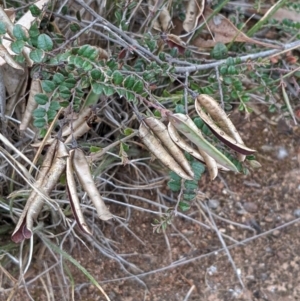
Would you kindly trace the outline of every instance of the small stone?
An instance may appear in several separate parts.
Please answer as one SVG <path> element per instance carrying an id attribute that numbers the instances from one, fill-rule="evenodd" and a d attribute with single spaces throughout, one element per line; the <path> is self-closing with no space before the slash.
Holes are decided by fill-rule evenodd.
<path id="1" fill-rule="evenodd" d="M 287 148 L 281 147 L 279 147 L 277 154 L 277 158 L 281 160 L 285 159 L 289 154 L 288 153 L 286 149 Z"/>
<path id="2" fill-rule="evenodd" d="M 278 230 L 274 230 L 272 233 L 273 236 L 278 237 L 280 235 L 280 231 Z"/>
<path id="3" fill-rule="evenodd" d="M 269 223 L 272 222 L 273 222 L 273 217 L 271 216 L 266 216 L 264 220 Z"/>
<path id="4" fill-rule="evenodd" d="M 300 216 L 300 208 L 296 209 L 295 209 L 293 213 L 296 218 L 299 218 Z"/>
<path id="5" fill-rule="evenodd" d="M 248 212 L 251 213 L 256 213 L 258 211 L 258 207 L 257 204 L 256 204 L 252 202 L 245 202 L 243 205 L 244 209 Z"/>
<path id="6" fill-rule="evenodd" d="M 214 209 L 215 209 L 220 205 L 220 201 L 213 199 L 209 199 L 208 204 L 209 208 Z"/>

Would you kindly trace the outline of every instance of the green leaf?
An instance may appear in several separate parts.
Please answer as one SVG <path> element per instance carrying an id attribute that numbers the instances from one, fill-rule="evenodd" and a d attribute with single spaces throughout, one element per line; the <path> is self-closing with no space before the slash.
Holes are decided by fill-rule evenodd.
<path id="1" fill-rule="evenodd" d="M 36 63 L 41 63 L 43 60 L 45 56 L 45 52 L 43 50 L 39 49 L 34 49 L 36 50 L 31 51 L 29 55 L 30 58 Z"/>
<path id="2" fill-rule="evenodd" d="M 72 22 L 70 25 L 70 29 L 72 32 L 76 32 L 80 30 L 80 25 L 77 23 Z"/>
<path id="3" fill-rule="evenodd" d="M 131 135 L 134 131 L 134 130 L 130 128 L 126 128 L 125 130 L 124 128 L 124 135 L 127 136 Z"/>
<path id="4" fill-rule="evenodd" d="M 85 71 L 87 72 L 93 69 L 93 65 L 88 61 L 84 61 L 82 67 L 84 70 Z"/>
<path id="5" fill-rule="evenodd" d="M 181 177 L 179 175 L 172 171 L 170 171 L 169 174 L 171 179 L 175 181 L 180 182 L 181 181 Z"/>
<path id="6" fill-rule="evenodd" d="M 80 13 L 80 11 L 77 11 L 76 13 L 76 17 L 79 22 L 83 21 L 82 20 Z"/>
<path id="7" fill-rule="evenodd" d="M 186 189 L 192 190 L 196 190 L 198 187 L 198 183 L 196 181 L 192 180 L 189 180 L 185 181 L 184 185 Z"/>
<path id="8" fill-rule="evenodd" d="M 185 109 L 184 105 L 180 104 L 177 104 L 175 108 L 175 112 L 178 113 L 183 113 L 184 114 L 185 113 Z"/>
<path id="9" fill-rule="evenodd" d="M 125 96 L 128 101 L 134 101 L 136 99 L 134 94 L 132 92 L 126 91 L 126 92 Z"/>
<path id="10" fill-rule="evenodd" d="M 74 88 L 77 82 L 75 79 L 69 78 L 70 79 L 66 79 L 62 84 L 62 85 L 68 87 L 66 88 L 70 89 Z"/>
<path id="11" fill-rule="evenodd" d="M 98 95 L 103 93 L 104 87 L 104 85 L 102 84 L 98 84 L 100 83 L 93 82 L 92 85 L 92 89 L 94 93 Z"/>
<path id="12" fill-rule="evenodd" d="M 84 45 L 80 47 L 78 51 L 78 55 L 82 56 L 91 60 L 95 60 L 98 56 L 99 54 L 99 50 L 94 46 L 88 45 Z"/>
<path id="13" fill-rule="evenodd" d="M 62 11 L 62 15 L 64 15 L 68 14 L 69 10 L 67 5 L 64 5 L 62 8 L 61 13 Z"/>
<path id="14" fill-rule="evenodd" d="M 205 170 L 205 166 L 201 163 L 197 161 L 193 161 L 191 164 L 192 169 L 194 173 L 194 179 L 197 181 L 199 181 L 201 177 L 201 176 Z"/>
<path id="15" fill-rule="evenodd" d="M 95 69 L 91 71 L 90 74 L 90 75 L 93 80 L 97 80 L 101 79 L 102 73 L 99 69 Z"/>
<path id="16" fill-rule="evenodd" d="M 139 94 L 141 94 L 144 90 L 144 86 L 142 81 L 140 80 L 138 80 L 138 82 L 137 80 L 132 88 L 132 90 Z"/>
<path id="17" fill-rule="evenodd" d="M 97 152 L 101 150 L 101 148 L 96 146 L 91 146 L 90 148 L 90 152 L 93 153 Z"/>
<path id="18" fill-rule="evenodd" d="M 114 94 L 115 92 L 114 88 L 110 86 L 103 86 L 103 91 L 106 96 L 110 96 Z"/>
<path id="19" fill-rule="evenodd" d="M 56 84 L 60 84 L 61 83 L 65 80 L 65 76 L 61 73 L 58 72 L 54 74 L 53 79 Z"/>
<path id="20" fill-rule="evenodd" d="M 75 62 L 73 62 L 76 67 L 78 68 L 82 68 L 85 61 L 84 59 L 78 56 L 75 56 L 74 61 Z M 72 58 L 71 56 L 70 59 Z"/>
<path id="21" fill-rule="evenodd" d="M 44 108 L 38 108 L 34 110 L 33 113 L 33 117 L 37 119 L 42 118 L 44 118 L 45 117 L 47 112 L 46 111 Z"/>
<path id="22" fill-rule="evenodd" d="M 63 86 L 59 86 L 59 96 L 63 99 L 69 99 L 71 97 L 71 93 L 67 87 Z"/>
<path id="23" fill-rule="evenodd" d="M 189 210 L 190 209 L 190 205 L 188 203 L 184 202 L 179 202 L 179 208 L 184 212 Z"/>
<path id="24" fill-rule="evenodd" d="M 38 118 L 40 119 L 36 119 L 33 121 L 33 125 L 37 128 L 43 128 L 46 124 L 46 120 L 44 119 Z"/>
<path id="25" fill-rule="evenodd" d="M 35 5 L 34 4 L 30 6 L 29 9 L 33 17 L 39 17 L 41 13 L 41 9 Z"/>
<path id="26" fill-rule="evenodd" d="M 0 21 L 0 35 L 4 35 L 6 32 L 6 24 L 4 22 Z"/>
<path id="27" fill-rule="evenodd" d="M 56 87 L 56 85 L 54 81 L 47 80 L 43 80 L 41 83 L 41 84 L 43 91 L 47 92 L 45 93 L 50 93 L 54 91 Z"/>
<path id="28" fill-rule="evenodd" d="M 183 199 L 187 201 L 192 201 L 196 196 L 196 194 L 194 193 L 185 193 L 187 194 L 183 194 Z"/>
<path id="29" fill-rule="evenodd" d="M 121 85 L 124 79 L 123 76 L 120 71 L 114 71 L 112 75 L 113 82 L 117 85 Z"/>
<path id="30" fill-rule="evenodd" d="M 168 186 L 171 191 L 176 192 L 180 191 L 181 187 L 181 183 L 177 181 L 171 180 L 168 182 Z"/>
<path id="31" fill-rule="evenodd" d="M 131 89 L 134 85 L 136 81 L 136 78 L 132 75 L 128 75 L 130 76 L 127 76 L 123 82 L 123 86 L 128 89 Z"/>
<path id="32" fill-rule="evenodd" d="M 82 89 L 89 88 L 90 86 L 90 81 L 88 77 L 86 76 L 82 76 L 80 83 L 80 85 Z"/>
<path id="33" fill-rule="evenodd" d="M 50 121 L 54 120 L 55 116 L 56 118 L 57 111 L 55 110 L 49 109 L 47 112 L 48 121 Z"/>
<path id="34" fill-rule="evenodd" d="M 39 93 L 35 95 L 34 98 L 37 104 L 44 105 L 49 101 L 47 100 L 49 100 L 47 95 L 45 94 Z"/>
<path id="35" fill-rule="evenodd" d="M 51 38 L 46 34 L 42 34 L 38 36 L 37 42 L 37 46 L 38 48 L 43 50 L 48 51 L 52 50 L 53 46 L 53 43 Z"/>
<path id="36" fill-rule="evenodd" d="M 199 117 L 197 117 L 193 119 L 194 122 L 199 129 L 203 129 L 202 128 L 205 124 L 203 120 Z"/>
<path id="37" fill-rule="evenodd" d="M 22 27 L 22 26 L 18 24 L 13 27 L 13 34 L 16 39 L 19 40 L 27 41 L 27 40 L 29 36 L 28 32 L 27 32 L 26 28 Z"/>
<path id="38" fill-rule="evenodd" d="M 60 109 L 60 105 L 58 101 L 51 101 L 49 108 L 49 109 L 53 110 L 57 110 L 56 111 Z"/>
<path id="39" fill-rule="evenodd" d="M 17 54 L 21 54 L 24 47 L 25 43 L 23 40 L 18 40 L 11 43 L 11 50 Z"/>

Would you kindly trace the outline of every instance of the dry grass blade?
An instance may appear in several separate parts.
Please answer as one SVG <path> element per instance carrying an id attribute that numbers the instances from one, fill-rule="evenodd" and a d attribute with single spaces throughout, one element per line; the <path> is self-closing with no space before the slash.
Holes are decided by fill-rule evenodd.
<path id="1" fill-rule="evenodd" d="M 162 145 L 160 141 L 153 135 L 143 123 L 142 122 L 139 128 L 139 134 L 142 141 L 152 154 L 171 170 L 173 171 L 183 178 L 187 180 L 192 180 L 193 178 L 186 174 L 186 173 L 170 154 L 168 153 Z"/>
<path id="2" fill-rule="evenodd" d="M 72 161 L 73 163 L 74 150 L 71 150 L 68 159 L 67 157 L 66 169 L 67 189 L 71 206 L 74 216 L 79 227 L 82 231 L 90 235 L 92 235 L 84 219 L 84 217 L 81 210 L 80 203 L 77 192 L 77 188 L 74 176 L 73 166 Z"/>
<path id="3" fill-rule="evenodd" d="M 223 110 L 215 100 L 211 97 L 207 95 L 199 95 L 195 101 L 195 108 L 198 114 L 201 118 L 210 128 L 215 135 L 222 141 L 227 145 L 237 152 L 243 155 L 239 157 L 240 161 L 245 160 L 245 155 L 253 154 L 255 151 L 245 146 L 245 145 L 237 130 L 231 121 Z M 205 108 L 206 112 L 211 116 L 211 118 L 202 110 L 201 105 Z"/>
<path id="4" fill-rule="evenodd" d="M 80 183 L 83 188 L 86 192 L 93 203 L 97 211 L 99 218 L 103 220 L 110 220 L 113 216 L 109 211 L 100 195 L 98 190 L 95 184 L 92 176 L 90 170 L 89 165 L 83 152 L 79 149 L 75 149 L 72 163 L 77 176 Z"/>
<path id="5" fill-rule="evenodd" d="M 181 150 L 174 142 L 170 137 L 168 133 L 167 127 L 159 120 L 153 117 L 148 117 L 143 120 L 148 126 L 152 131 L 160 140 L 165 147 L 182 168 L 184 169 L 187 174 L 193 178 L 194 177 L 194 173 L 188 161 Z"/>
<path id="6" fill-rule="evenodd" d="M 17 154 L 27 163 L 33 168 L 36 169 L 36 168 L 32 162 L 21 152 L 16 148 L 14 146 L 7 138 L 0 133 L 0 139 L 4 145 L 12 150 Z"/>

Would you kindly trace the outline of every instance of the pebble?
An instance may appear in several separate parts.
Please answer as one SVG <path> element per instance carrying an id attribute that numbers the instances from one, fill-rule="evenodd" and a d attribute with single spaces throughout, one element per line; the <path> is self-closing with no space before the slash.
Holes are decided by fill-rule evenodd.
<path id="1" fill-rule="evenodd" d="M 264 220 L 269 223 L 272 222 L 273 222 L 273 217 L 271 216 L 266 216 Z"/>
<path id="2" fill-rule="evenodd" d="M 281 160 L 284 159 L 289 155 L 286 149 L 287 148 L 285 148 L 281 146 L 281 147 L 278 148 L 277 157 L 277 158 Z"/>
<path id="3" fill-rule="evenodd" d="M 213 199 L 209 199 L 208 204 L 209 208 L 214 209 L 218 208 L 220 204 L 220 201 Z"/>
<path id="4" fill-rule="evenodd" d="M 280 235 L 280 231 L 278 230 L 274 230 L 272 233 L 273 236 L 278 237 Z"/>
<path id="5" fill-rule="evenodd" d="M 252 202 L 246 202 L 242 204 L 244 205 L 243 206 L 246 211 L 250 213 L 255 213 L 258 211 L 258 207 L 257 204 L 256 204 Z"/>
<path id="6" fill-rule="evenodd" d="M 300 208 L 296 209 L 295 209 L 293 213 L 296 218 L 299 218 L 300 216 Z"/>

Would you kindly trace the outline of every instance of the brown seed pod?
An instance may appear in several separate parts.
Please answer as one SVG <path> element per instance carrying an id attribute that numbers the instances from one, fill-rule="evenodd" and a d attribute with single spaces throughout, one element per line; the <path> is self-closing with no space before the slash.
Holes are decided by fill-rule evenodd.
<path id="1" fill-rule="evenodd" d="M 207 95 L 202 94 L 197 97 L 195 101 L 195 108 L 198 114 L 201 118 L 217 137 L 223 142 L 231 148 L 240 154 L 239 158 L 241 162 L 245 159 L 245 155 L 253 154 L 256 151 L 247 147 L 246 147 L 244 143 L 237 130 L 225 112 L 213 98 Z M 201 106 L 203 106 L 208 114 L 212 117 L 211 118 L 202 110 Z"/>
<path id="2" fill-rule="evenodd" d="M 109 211 L 104 202 L 96 186 L 93 178 L 90 171 L 89 165 L 83 152 L 79 149 L 75 149 L 73 158 L 72 163 L 78 179 L 81 185 L 86 192 L 93 203 L 97 211 L 99 218 L 103 220 L 110 220 L 113 216 Z"/>
<path id="3" fill-rule="evenodd" d="M 183 178 L 187 180 L 193 180 L 192 176 L 187 175 L 185 171 L 182 168 L 174 159 L 165 149 L 162 145 L 161 143 L 150 131 L 142 122 L 139 128 L 139 135 L 141 139 L 144 144 L 155 157 L 160 160 L 163 164 Z"/>
<path id="4" fill-rule="evenodd" d="M 70 153 L 69 157 L 67 159 L 66 167 L 66 171 L 67 189 L 69 197 L 72 210 L 76 221 L 80 229 L 84 232 L 90 235 L 92 235 L 85 221 L 83 214 L 81 210 L 80 203 L 77 192 L 77 187 L 74 176 L 73 164 L 71 163 L 73 162 L 74 150 L 71 150 Z"/>
<path id="5" fill-rule="evenodd" d="M 143 120 L 152 131 L 159 139 L 168 151 L 169 153 L 175 160 L 184 170 L 187 174 L 193 178 L 194 174 L 188 161 L 181 150 L 174 142 L 170 137 L 168 133 L 167 127 L 159 120 L 153 117 L 148 117 Z"/>
<path id="6" fill-rule="evenodd" d="M 179 134 L 171 122 L 169 122 L 168 127 L 168 131 L 169 135 L 171 138 L 177 145 L 179 147 L 183 150 L 185 151 L 195 158 L 203 163 L 205 163 L 205 161 L 201 154 L 200 154 L 198 150 L 195 149 L 186 142 Z M 225 167 L 224 167 L 217 163 L 218 170 L 219 169 L 225 171 L 229 171 L 229 169 Z"/>
<path id="7" fill-rule="evenodd" d="M 216 161 L 206 153 L 203 151 L 199 149 L 199 153 L 201 154 L 204 159 L 204 161 L 207 166 L 208 172 L 210 176 L 210 180 L 214 180 L 217 177 L 218 173 L 218 167 Z"/>

